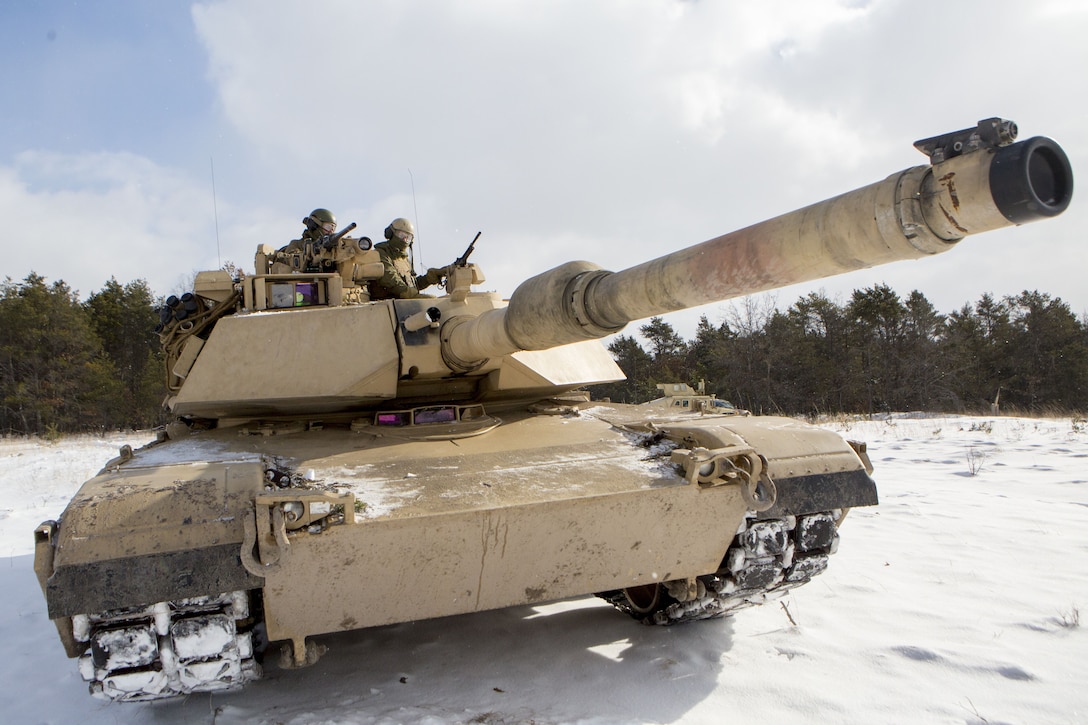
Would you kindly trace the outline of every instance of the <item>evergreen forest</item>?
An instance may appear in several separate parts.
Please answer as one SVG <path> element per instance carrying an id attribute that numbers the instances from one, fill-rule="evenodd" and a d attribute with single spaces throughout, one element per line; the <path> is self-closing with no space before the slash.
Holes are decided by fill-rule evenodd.
<path id="1" fill-rule="evenodd" d="M 166 392 L 158 338 L 154 331 L 161 303 L 142 280 L 122 285 L 114 279 L 82 301 L 62 280 L 47 284 L 43 277 L 32 273 L 19 283 L 7 278 L 0 286 L 0 432 L 7 434 L 55 435 L 59 433 L 149 428 L 166 421 L 161 406 Z"/>
<path id="2" fill-rule="evenodd" d="M 903 300 L 886 284 L 856 291 L 841 305 L 816 292 L 803 297 L 783 312 L 759 297 L 744 298 L 716 327 L 702 316 L 693 340 L 685 341 L 665 320 L 655 317 L 638 329 L 650 349 L 631 336 L 619 335 L 608 345 L 628 380 L 592 388 L 594 396 L 638 404 L 660 396 L 656 383 L 706 381 L 706 390 L 756 414 L 818 415 L 846 413 L 871 414 L 895 411 L 990 413 L 995 402 L 1002 411 L 1030 414 L 1067 414 L 1088 410 L 1088 320 L 1078 318 L 1064 301 L 1033 290 L 996 300 L 990 294 L 947 315 L 939 314 L 923 294 L 915 290 Z"/>
<path id="3" fill-rule="evenodd" d="M 812 293 L 782 311 L 764 297 L 742 298 L 716 326 L 703 316 L 692 340 L 684 340 L 667 321 L 656 317 L 637 328 L 648 349 L 632 335 L 615 336 L 608 346 L 628 380 L 591 388 L 594 397 L 639 404 L 657 397 L 656 383 L 706 381 L 707 390 L 755 413 L 805 415 L 899 411 L 989 412 L 996 399 L 1003 410 L 1044 414 L 1088 411 L 1088 320 L 1079 318 L 1062 300 L 1036 291 L 998 299 L 988 295 L 947 315 L 942 314 L 917 290 L 903 300 L 887 285 L 855 291 L 843 305 Z M 82 300 L 64 281 L 51 282 L 32 272 L 24 280 L 0 282 L 0 434 L 38 435 L 150 428 L 166 421 L 161 407 L 165 394 L 163 363 L 155 328 L 162 302 L 141 279 L 124 285 L 113 279 Z"/>

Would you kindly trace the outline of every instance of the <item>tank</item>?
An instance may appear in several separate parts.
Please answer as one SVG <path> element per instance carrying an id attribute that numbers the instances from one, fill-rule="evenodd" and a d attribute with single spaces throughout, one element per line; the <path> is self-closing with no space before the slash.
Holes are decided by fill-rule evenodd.
<path id="1" fill-rule="evenodd" d="M 79 490 L 60 516 L 35 529 L 35 569 L 62 643 L 96 697 L 119 701 L 147 700 L 242 687 L 274 660 L 284 669 L 311 665 L 348 630 L 596 594 L 639 622 L 662 625 L 723 616 L 782 595 L 826 569 L 848 509 L 879 502 L 865 445 L 785 417 L 680 415 L 591 400 L 585 388 L 624 377 L 600 341 L 638 319 L 871 266 L 945 252 L 970 234 L 1055 216 L 1069 205 L 1073 176 L 1065 152 L 1047 137 L 1017 142 L 1014 123 L 989 118 L 975 127 L 917 142 L 930 161 L 854 191 L 615 273 L 586 262 L 570 262 L 525 280 L 509 298 L 473 290 L 485 277 L 467 254 L 445 270 L 445 294 L 431 298 L 371 299 L 368 283 L 382 274 L 382 263 L 366 237 L 329 236 L 287 253 L 260 246 L 253 274 L 235 280 L 224 271 L 199 273 L 193 292 L 165 306 L 159 331 L 167 363 L 169 424 L 143 449 L 125 448 Z"/>

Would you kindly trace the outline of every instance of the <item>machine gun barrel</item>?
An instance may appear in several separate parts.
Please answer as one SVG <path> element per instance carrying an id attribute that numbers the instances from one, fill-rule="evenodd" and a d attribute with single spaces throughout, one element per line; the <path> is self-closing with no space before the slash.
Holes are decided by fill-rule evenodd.
<path id="1" fill-rule="evenodd" d="M 319 239 L 318 248 L 326 251 L 336 246 L 342 238 L 357 227 L 356 222 L 352 222 L 341 230 L 332 234 L 323 236 Z"/>
<path id="2" fill-rule="evenodd" d="M 876 183 L 614 273 L 585 262 L 571 262 L 526 280 L 516 289 L 507 306 L 470 319 L 452 319 L 443 335 L 446 360 L 474 361 L 524 350 L 539 350 L 616 333 L 631 321 L 873 266 L 945 252 L 967 235 L 1055 216 L 1067 208 L 1072 192 L 1072 169 L 1061 146 L 1042 136 L 1021 142 L 967 149 L 960 143 L 940 154 L 929 154 L 935 163 L 906 169 Z"/>
<path id="3" fill-rule="evenodd" d="M 467 265 L 468 259 L 474 251 L 476 242 L 483 233 L 479 230 L 463 254 L 458 257 L 454 262 L 454 266 L 459 267 L 463 267 Z"/>

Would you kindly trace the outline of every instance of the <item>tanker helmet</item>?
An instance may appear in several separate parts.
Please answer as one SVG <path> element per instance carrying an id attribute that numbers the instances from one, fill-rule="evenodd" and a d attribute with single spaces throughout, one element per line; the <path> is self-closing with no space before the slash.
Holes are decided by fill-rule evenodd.
<path id="1" fill-rule="evenodd" d="M 395 237 L 404 242 L 410 244 L 414 238 L 414 228 L 411 222 L 405 218 L 397 218 L 391 222 L 384 231 L 385 238 L 391 240 Z"/>
<path id="2" fill-rule="evenodd" d="M 336 228 L 336 221 L 335 216 L 328 210 L 323 208 L 319 208 L 313 210 L 304 221 L 308 229 L 326 234 L 331 234 L 335 232 Z"/>

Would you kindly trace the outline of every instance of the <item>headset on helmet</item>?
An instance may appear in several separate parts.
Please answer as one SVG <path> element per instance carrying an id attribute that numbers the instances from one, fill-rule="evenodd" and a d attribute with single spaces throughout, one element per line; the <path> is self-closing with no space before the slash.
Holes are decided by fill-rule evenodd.
<path id="1" fill-rule="evenodd" d="M 392 239 L 395 232 L 399 231 L 407 234 L 414 238 L 414 228 L 411 222 L 405 218 L 397 218 L 390 223 L 384 230 L 384 235 L 387 240 Z"/>
<path id="2" fill-rule="evenodd" d="M 322 208 L 317 208 L 312 211 L 303 221 L 307 228 L 313 230 L 323 229 L 325 224 L 332 224 L 335 229 L 336 222 L 335 216 L 329 210 Z"/>

